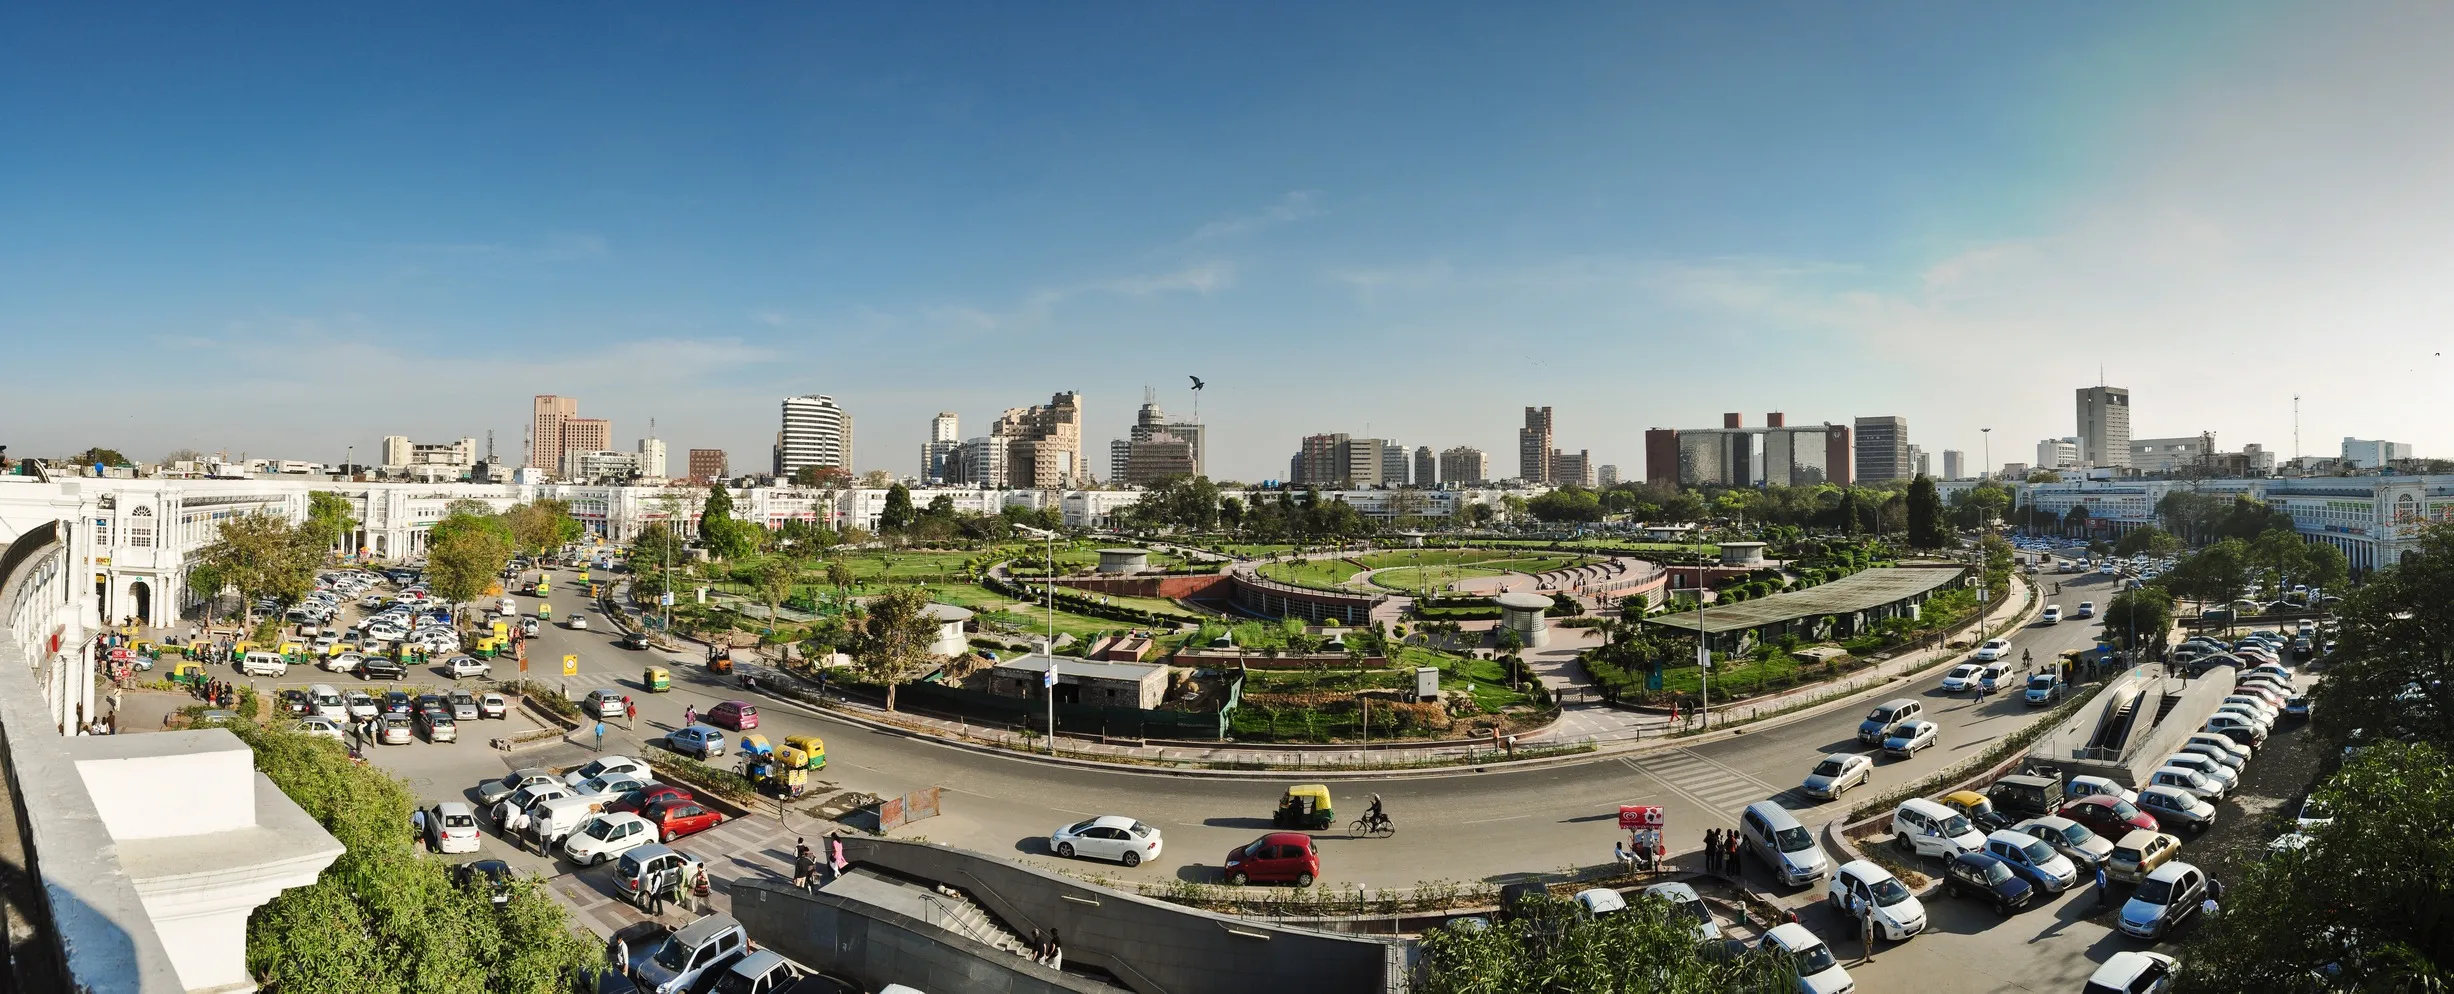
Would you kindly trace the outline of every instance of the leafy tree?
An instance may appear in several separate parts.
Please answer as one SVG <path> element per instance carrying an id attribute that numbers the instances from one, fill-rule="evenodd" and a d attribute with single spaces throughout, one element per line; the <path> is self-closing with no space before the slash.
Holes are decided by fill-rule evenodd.
<path id="1" fill-rule="evenodd" d="M 1958 527 L 1966 529 L 1981 529 L 1991 522 L 2008 521 L 2012 501 L 2011 492 L 1994 481 L 1988 480 L 1971 487 L 1955 491 L 1950 502 L 1952 522 Z"/>
<path id="2" fill-rule="evenodd" d="M 2173 556 L 2183 550 L 2184 544 L 2180 538 L 2152 525 L 2131 530 L 2123 535 L 2114 545 L 2114 553 L 2127 558 L 2144 555 L 2159 557 Z"/>
<path id="3" fill-rule="evenodd" d="M 2454 524 L 2440 523 L 2427 526 L 2398 564 L 2380 570 L 2347 596 L 2338 611 L 2341 627 L 2337 651 L 2318 687 L 2318 727 L 2340 740 L 2358 727 L 2375 736 L 2394 731 L 2428 741 L 2443 749 L 2454 749 Z"/>
<path id="4" fill-rule="evenodd" d="M 2030 471 L 2025 481 L 2031 483 L 2054 483 L 2060 480 L 2059 472 L 2048 469 L 2038 469 Z"/>
<path id="5" fill-rule="evenodd" d="M 281 991 L 343 991 L 400 994 L 433 991 L 545 994 L 572 989 L 578 977 L 597 966 L 601 954 L 532 875 L 511 881 L 509 903 L 497 910 L 486 888 L 454 886 L 446 862 L 418 856 L 408 814 L 417 805 L 407 784 L 376 767 L 354 764 L 338 744 L 308 735 L 240 722 L 226 726 L 254 749 L 255 767 L 345 846 L 343 854 L 310 885 L 283 892 L 249 918 L 246 948 L 248 969 L 263 989 Z"/>
<path id="6" fill-rule="evenodd" d="M 841 489 L 852 484 L 851 475 L 841 467 L 812 465 L 798 468 L 792 476 L 792 481 L 796 486 L 820 489 Z"/>
<path id="7" fill-rule="evenodd" d="M 545 498 L 515 505 L 503 513 L 503 518 L 518 549 L 530 555 L 550 552 L 580 537 L 585 531 L 584 526 L 570 514 L 570 502 L 558 499 Z"/>
<path id="8" fill-rule="evenodd" d="M 719 485 L 709 487 L 709 494 L 702 508 L 699 527 L 701 543 L 719 559 L 735 559 L 747 554 L 755 548 L 760 530 L 757 525 L 737 520 L 732 517 L 734 503 L 727 487 Z"/>
<path id="9" fill-rule="evenodd" d="M 2308 846 L 2264 857 L 2225 888 L 2219 917 L 2201 923 L 2176 989 L 2187 994 L 2240 992 L 2437 991 L 2446 987 L 2447 964 L 2454 963 L 2454 931 L 2446 913 L 2454 879 L 2454 842 L 2443 829 L 2454 822 L 2454 765 L 2440 746 L 2387 740 L 2349 761 L 2314 794 L 2332 808 L 2334 821 L 2313 831 Z M 2331 672 L 2320 693 L 2333 689 L 2336 678 Z"/>
<path id="10" fill-rule="evenodd" d="M 927 590 L 916 585 L 896 588 L 866 603 L 856 643 L 856 658 L 871 680 L 886 687 L 886 710 L 894 711 L 898 686 L 924 675 L 940 661 L 931 651 L 939 629 L 939 621 L 925 609 L 930 602 Z"/>
<path id="11" fill-rule="evenodd" d="M 2160 578 L 2159 583 L 2178 597 L 2196 601 L 2203 607 L 2210 604 L 2229 603 L 2249 583 L 2248 548 L 2240 539 L 2226 539 L 2177 561 L 2174 568 Z"/>
<path id="12" fill-rule="evenodd" d="M 1987 535 L 1977 544 L 1986 588 L 1992 593 L 2010 590 L 2010 577 L 2016 565 L 2016 558 L 2013 548 L 2009 542 L 1997 535 Z"/>
<path id="13" fill-rule="evenodd" d="M 895 482 L 891 474 L 883 470 L 872 470 L 862 474 L 859 478 L 862 487 L 868 489 L 885 489 Z"/>
<path id="14" fill-rule="evenodd" d="M 1660 897 L 1633 898 L 1624 911 L 1599 917 L 1584 913 L 1574 902 L 1541 894 L 1520 900 L 1502 920 L 1482 930 L 1434 929 L 1420 940 L 1425 969 L 1424 994 L 1639 994 L 1772 994 L 1796 989 L 1795 968 L 1783 957 L 1760 951 L 1725 959 L 1709 957 L 1695 937 L 1695 922 Z"/>
<path id="15" fill-rule="evenodd" d="M 666 573 L 669 566 L 689 563 L 687 546 L 662 521 L 648 523 L 631 542 L 625 555 L 634 597 L 657 598 L 667 589 Z"/>
<path id="16" fill-rule="evenodd" d="M 460 514 L 447 517 L 430 529 L 426 574 L 431 590 L 457 607 L 472 601 L 492 590 L 500 574 L 517 550 L 509 525 L 500 517 Z"/>
<path id="17" fill-rule="evenodd" d="M 132 462 L 116 449 L 92 447 L 74 457 L 80 466 L 102 465 L 108 467 L 130 466 Z"/>
<path id="18" fill-rule="evenodd" d="M 237 591 L 244 621 L 252 622 L 254 601 L 267 595 L 292 604 L 304 598 L 312 587 L 315 567 L 322 561 L 322 548 L 301 538 L 299 529 L 277 514 L 262 511 L 222 521 L 217 528 L 217 539 L 196 552 L 188 576 L 195 589 L 216 592 L 228 587 Z"/>
<path id="19" fill-rule="evenodd" d="M 2074 504 L 2064 515 L 2062 523 L 2066 532 L 2073 531 L 2085 532 L 2088 528 L 2091 516 L 2086 504 Z"/>
<path id="20" fill-rule="evenodd" d="M 879 530 L 884 533 L 895 534 L 907 531 L 918 518 L 911 497 L 909 489 L 899 482 L 887 489 L 884 506 L 879 517 Z"/>
<path id="21" fill-rule="evenodd" d="M 2124 591 L 2116 595 L 2103 612 L 2103 629 L 2107 636 L 2118 641 L 2126 651 L 2155 653 L 2167 643 L 2173 620 L 2173 597 L 2164 588 L 2152 585 Z M 2134 630 L 2136 642 L 2132 641 Z"/>
<path id="22" fill-rule="evenodd" d="M 957 514 L 955 504 L 951 495 L 939 494 L 930 501 L 922 513 L 924 517 L 953 521 Z"/>
<path id="23" fill-rule="evenodd" d="M 1604 513 L 1598 496 L 1592 491 L 1581 487 L 1569 486 L 1538 496 L 1527 502 L 1528 509 L 1537 519 L 1550 523 L 1579 523 L 1600 521 Z"/>
<path id="24" fill-rule="evenodd" d="M 205 455 L 196 449 L 181 447 L 172 450 L 163 457 L 162 462 L 166 464 L 188 461 L 188 462 L 201 461 Z"/>
<path id="25" fill-rule="evenodd" d="M 768 609 L 769 624 L 771 628 L 777 623 L 779 605 L 791 596 L 792 587 L 800 580 L 801 564 L 797 559 L 785 554 L 772 554 L 759 565 L 754 575 L 754 584 L 764 600 Z"/>
<path id="26" fill-rule="evenodd" d="M 1911 482 L 1908 492 L 1908 541 L 1913 547 L 1933 549 L 1943 547 L 1949 540 L 1941 521 L 1941 507 L 1936 486 L 1932 478 L 1920 475 Z"/>
<path id="27" fill-rule="evenodd" d="M 321 549 L 330 549 L 338 545 L 360 523 L 351 513 L 351 505 L 348 499 L 337 493 L 326 491 L 314 491 L 309 494 L 310 504 L 306 520 L 301 525 L 301 540 Z"/>
<path id="28" fill-rule="evenodd" d="M 834 559 L 829 562 L 825 571 L 828 584 L 836 588 L 840 599 L 847 599 L 857 582 L 857 577 L 848 563 L 841 559 Z"/>

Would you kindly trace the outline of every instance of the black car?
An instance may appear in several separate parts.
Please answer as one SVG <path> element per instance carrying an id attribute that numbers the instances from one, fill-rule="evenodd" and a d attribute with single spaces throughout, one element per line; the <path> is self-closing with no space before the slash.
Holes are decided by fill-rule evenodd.
<path id="1" fill-rule="evenodd" d="M 409 694 L 399 691 L 386 692 L 381 702 L 381 714 L 412 715 L 416 709 Z"/>
<path id="2" fill-rule="evenodd" d="M 398 661 L 387 657 L 369 655 L 362 659 L 357 668 L 357 675 L 363 680 L 401 680 L 406 678 L 407 672 L 406 666 Z"/>
<path id="3" fill-rule="evenodd" d="M 514 871 L 505 861 L 493 859 L 483 859 L 455 865 L 452 869 L 452 879 L 457 886 L 482 888 L 490 893 L 492 903 L 499 909 L 509 902 Z"/>
<path id="4" fill-rule="evenodd" d="M 417 697 L 414 702 L 414 709 L 421 712 L 431 711 L 448 716 L 452 714 L 452 708 L 446 698 L 438 694 L 425 694 Z"/>
<path id="5" fill-rule="evenodd" d="M 642 632 L 633 632 L 623 636 L 618 642 L 621 648 L 639 650 L 649 649 L 650 645 L 649 638 Z"/>
<path id="6" fill-rule="evenodd" d="M 2034 898 L 2034 887 L 2015 873 L 2001 860 L 1983 853 L 1962 853 L 1955 856 L 1945 867 L 1945 891 L 1952 895 L 1972 898 L 1992 904 L 1999 914 L 2007 916 Z"/>
<path id="7" fill-rule="evenodd" d="M 309 713 L 312 708 L 312 701 L 303 690 L 283 690 L 280 695 L 281 709 L 289 716 L 301 716 Z"/>

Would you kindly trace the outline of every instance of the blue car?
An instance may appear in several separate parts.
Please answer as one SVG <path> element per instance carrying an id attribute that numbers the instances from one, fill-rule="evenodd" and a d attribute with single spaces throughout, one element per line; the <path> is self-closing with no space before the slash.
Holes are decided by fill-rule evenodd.
<path id="1" fill-rule="evenodd" d="M 2294 695 L 2287 698 L 2283 710 L 2283 715 L 2287 717 L 2308 718 L 2311 712 L 2311 701 L 2307 695 Z"/>
<path id="2" fill-rule="evenodd" d="M 665 745 L 675 752 L 703 760 L 723 755 L 725 750 L 725 732 L 710 726 L 694 724 L 668 733 L 665 737 Z"/>

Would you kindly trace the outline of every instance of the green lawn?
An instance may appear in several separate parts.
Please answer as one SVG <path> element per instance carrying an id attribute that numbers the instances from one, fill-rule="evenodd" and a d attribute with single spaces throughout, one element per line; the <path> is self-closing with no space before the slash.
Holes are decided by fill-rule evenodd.
<path id="1" fill-rule="evenodd" d="M 1018 630 L 1024 634 L 1046 631 L 1050 614 L 1044 607 L 1019 602 L 1005 595 L 976 584 L 928 584 L 927 588 L 933 600 L 975 610 L 984 624 L 994 623 Z M 1125 622 L 1077 614 L 1060 609 L 1053 614 L 1057 632 L 1084 636 L 1131 627 Z"/>
<path id="2" fill-rule="evenodd" d="M 1366 689 L 1402 689 L 1414 686 L 1413 670 L 1420 665 L 1440 668 L 1443 691 L 1470 691 L 1480 707 L 1496 712 L 1512 705 L 1531 703 L 1530 696 L 1510 689 L 1496 660 L 1470 660 L 1419 647 L 1402 646 L 1391 667 L 1374 670 L 1248 670 L 1245 694 L 1322 692 L 1343 693 Z M 1233 715 L 1232 733 L 1257 738 L 1355 738 L 1362 733 L 1360 714 L 1351 708 L 1320 711 L 1270 710 L 1248 705 Z M 1375 723 L 1374 738 L 1387 734 L 1385 727 Z M 1435 735 L 1454 738 L 1460 732 L 1453 730 Z"/>
<path id="3" fill-rule="evenodd" d="M 1422 568 L 1408 567 L 1385 569 L 1372 575 L 1370 582 L 1375 586 L 1394 591 L 1411 594 L 1418 593 L 1427 586 L 1432 592 L 1440 592 L 1461 579 L 1502 575 L 1508 570 L 1476 566 L 1443 566 Z"/>

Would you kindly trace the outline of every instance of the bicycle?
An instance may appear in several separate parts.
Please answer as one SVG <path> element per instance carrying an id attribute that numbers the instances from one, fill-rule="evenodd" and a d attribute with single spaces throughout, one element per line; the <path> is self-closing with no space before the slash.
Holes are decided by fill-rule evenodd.
<path id="1" fill-rule="evenodd" d="M 1384 814 L 1376 820 L 1368 816 L 1357 819 L 1349 825 L 1350 834 L 1357 837 L 1388 837 L 1393 835 L 1395 831 L 1393 821 Z"/>

